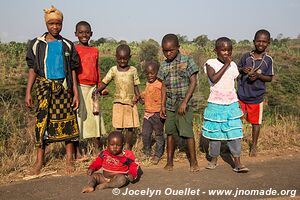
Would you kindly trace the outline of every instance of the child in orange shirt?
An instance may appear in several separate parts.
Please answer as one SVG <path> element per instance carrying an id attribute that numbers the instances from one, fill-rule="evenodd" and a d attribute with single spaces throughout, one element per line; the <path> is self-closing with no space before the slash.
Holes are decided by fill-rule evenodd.
<path id="1" fill-rule="evenodd" d="M 154 155 L 152 159 L 152 163 L 157 165 L 164 152 L 164 148 L 165 144 L 163 130 L 163 120 L 160 116 L 161 104 L 161 93 L 162 83 L 157 80 L 157 75 L 159 66 L 158 62 L 150 61 L 146 63 L 146 75 L 148 81 L 145 90 L 141 95 L 144 100 L 145 109 L 143 125 L 142 130 L 143 146 L 143 151 L 146 156 L 151 156 L 151 147 L 152 133 L 154 129 L 155 135 L 156 147 Z"/>

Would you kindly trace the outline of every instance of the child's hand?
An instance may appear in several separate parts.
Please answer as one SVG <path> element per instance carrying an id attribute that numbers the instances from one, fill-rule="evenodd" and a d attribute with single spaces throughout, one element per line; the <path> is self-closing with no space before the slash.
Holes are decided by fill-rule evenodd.
<path id="1" fill-rule="evenodd" d="M 167 115 L 166 117 L 166 109 L 163 105 L 161 108 L 160 115 L 160 116 L 162 119 L 166 119 Z"/>
<path id="2" fill-rule="evenodd" d="M 183 101 L 180 105 L 179 109 L 178 110 L 178 114 L 183 115 L 184 115 L 187 107 L 187 104 L 184 102 Z"/>
<path id="3" fill-rule="evenodd" d="M 256 72 L 253 72 L 248 74 L 249 78 L 251 81 L 255 81 L 257 78 L 258 80 L 258 78 L 260 74 Z"/>
<path id="4" fill-rule="evenodd" d="M 243 73 L 247 74 L 251 72 L 252 68 L 250 67 L 245 67 L 241 70 L 243 70 Z"/>
<path id="5" fill-rule="evenodd" d="M 224 59 L 224 64 L 228 65 L 229 66 L 232 60 L 232 57 L 230 56 L 225 56 Z"/>
<path id="6" fill-rule="evenodd" d="M 87 175 L 91 176 L 94 172 L 94 170 L 92 169 L 88 169 L 87 174 Z"/>
<path id="7" fill-rule="evenodd" d="M 101 95 L 104 95 L 102 96 L 107 95 L 109 94 L 107 93 L 109 93 L 107 89 L 105 88 L 106 89 L 102 90 Z"/>
<path id="8" fill-rule="evenodd" d="M 72 105 L 70 106 L 72 106 L 74 111 L 78 109 L 79 105 L 79 100 L 78 95 L 74 95 Z"/>
<path id="9" fill-rule="evenodd" d="M 133 97 L 133 104 L 135 104 L 140 100 L 140 96 L 136 95 Z"/>
<path id="10" fill-rule="evenodd" d="M 145 103 L 143 98 L 140 98 L 139 101 L 139 103 L 144 104 Z"/>
<path id="11" fill-rule="evenodd" d="M 134 179 L 132 174 L 128 174 L 127 176 L 129 181 L 132 182 Z"/>
<path id="12" fill-rule="evenodd" d="M 32 108 L 33 104 L 33 100 L 32 99 L 31 94 L 26 94 L 25 99 L 25 106 L 28 108 Z"/>

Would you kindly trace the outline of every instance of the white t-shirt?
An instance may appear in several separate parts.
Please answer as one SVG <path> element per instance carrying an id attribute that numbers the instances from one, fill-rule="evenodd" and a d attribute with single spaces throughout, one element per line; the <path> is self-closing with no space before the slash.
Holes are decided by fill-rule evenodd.
<path id="1" fill-rule="evenodd" d="M 239 74 L 239 72 L 236 64 L 232 61 L 225 72 L 221 78 L 218 82 L 214 84 L 208 79 L 209 80 L 210 88 L 210 94 L 208 99 L 208 103 L 209 102 L 217 104 L 228 105 L 238 101 L 238 100 L 235 88 L 235 80 Z M 217 72 L 222 68 L 224 64 L 222 63 L 217 59 L 208 59 L 206 63 L 210 66 Z M 207 73 L 206 71 L 206 67 L 204 64 L 204 72 Z"/>

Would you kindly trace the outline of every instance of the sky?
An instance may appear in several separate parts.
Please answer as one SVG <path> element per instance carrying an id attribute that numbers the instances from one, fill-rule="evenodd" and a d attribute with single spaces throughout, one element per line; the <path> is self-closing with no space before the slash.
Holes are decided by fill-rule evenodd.
<path id="1" fill-rule="evenodd" d="M 272 38 L 277 38 L 281 33 L 283 37 L 296 38 L 300 35 L 300 0 L 294 0 L 193 0 L 2 0 L 0 8 L 0 42 L 7 42 L 12 41 L 23 42 L 41 35 L 47 31 L 44 21 L 44 16 L 43 9 L 48 8 L 53 5 L 63 12 L 64 16 L 63 28 L 61 34 L 65 37 L 73 41 L 77 40 L 74 34 L 76 23 L 82 20 L 88 21 L 92 25 L 93 36 L 91 39 L 96 40 L 102 37 L 107 38 L 113 38 L 117 40 L 138 41 L 153 39 L 160 42 L 162 37 L 168 33 L 173 33 L 187 36 L 190 41 L 200 35 L 207 35 L 212 40 L 224 36 L 240 41 L 245 39 L 252 40 L 256 31 L 263 28 L 269 30 Z"/>

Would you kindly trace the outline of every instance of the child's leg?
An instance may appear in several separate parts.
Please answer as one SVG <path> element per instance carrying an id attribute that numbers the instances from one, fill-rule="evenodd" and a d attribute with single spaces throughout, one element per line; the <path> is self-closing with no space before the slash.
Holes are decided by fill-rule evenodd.
<path id="1" fill-rule="evenodd" d="M 209 156 L 212 158 L 216 158 L 220 155 L 221 141 L 217 140 L 209 140 Z"/>
<path id="2" fill-rule="evenodd" d="M 257 154 L 257 144 L 260 131 L 260 125 L 258 124 L 252 124 L 252 144 L 250 154 L 250 156 L 256 156 Z"/>
<path id="3" fill-rule="evenodd" d="M 97 186 L 97 189 L 114 188 L 119 188 L 127 184 L 128 183 L 128 179 L 123 174 L 119 174 L 117 175 L 116 175 L 108 182 L 101 183 L 101 184 Z"/>
<path id="4" fill-rule="evenodd" d="M 162 156 L 164 152 L 165 142 L 164 134 L 163 130 L 164 126 L 159 115 L 159 113 L 157 113 L 151 118 L 153 119 L 153 123 L 152 123 L 154 131 L 155 131 L 155 135 L 156 147 L 155 151 L 154 158 L 160 159 Z"/>
<path id="5" fill-rule="evenodd" d="M 82 193 L 87 193 L 92 192 L 96 189 L 95 188 L 97 185 L 106 183 L 107 181 L 103 175 L 104 174 L 97 173 L 92 174 L 94 175 L 89 176 L 88 185 L 87 185 L 83 188 Z"/>
<path id="6" fill-rule="evenodd" d="M 209 155 L 211 158 L 211 159 L 208 164 L 205 168 L 208 169 L 215 169 L 217 165 L 217 158 L 220 154 L 221 145 L 221 141 L 215 140 L 209 140 Z"/>
<path id="7" fill-rule="evenodd" d="M 170 171 L 173 170 L 173 160 L 175 148 L 174 139 L 173 135 L 167 135 L 167 163 L 165 167 L 163 168 Z"/>
<path id="8" fill-rule="evenodd" d="M 143 148 L 143 152 L 146 156 L 150 156 L 151 152 L 151 138 L 153 130 L 152 125 L 149 120 L 151 119 L 148 120 L 144 118 L 143 122 L 142 131 Z"/>
<path id="9" fill-rule="evenodd" d="M 133 138 L 134 140 L 133 132 L 133 128 L 126 128 L 125 131 L 126 129 L 125 136 L 125 149 L 132 150 L 133 144 Z"/>
<path id="10" fill-rule="evenodd" d="M 37 154 L 36 161 L 34 165 L 31 170 L 30 174 L 32 175 L 36 175 L 40 174 L 40 172 L 44 162 L 45 148 L 45 146 L 41 146 L 43 147 L 38 147 L 37 150 Z"/>
<path id="11" fill-rule="evenodd" d="M 95 150 L 94 151 L 94 155 L 98 156 L 100 153 L 102 149 L 101 138 L 99 137 L 95 138 L 92 139 L 94 148 Z"/>
<path id="12" fill-rule="evenodd" d="M 66 169 L 67 173 L 71 173 L 75 171 L 75 167 L 73 161 L 73 142 L 67 141 L 65 142 L 66 148 Z"/>
<path id="13" fill-rule="evenodd" d="M 190 171 L 193 172 L 199 171 L 199 167 L 197 162 L 196 153 L 195 145 L 195 141 L 194 137 L 190 137 L 192 138 L 187 138 L 186 140 L 187 142 L 187 146 L 190 158 Z"/>
<path id="14" fill-rule="evenodd" d="M 236 172 L 248 172 L 249 170 L 249 169 L 245 167 L 245 166 L 241 164 L 240 158 L 241 152 L 241 139 L 234 139 L 236 140 L 231 140 L 227 141 L 227 144 L 233 157 L 235 165 L 235 168 L 233 170 Z"/>

